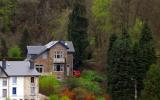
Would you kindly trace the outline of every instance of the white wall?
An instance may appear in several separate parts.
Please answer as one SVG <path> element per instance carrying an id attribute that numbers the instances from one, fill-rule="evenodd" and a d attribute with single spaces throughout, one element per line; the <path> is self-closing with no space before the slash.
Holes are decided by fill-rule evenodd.
<path id="1" fill-rule="evenodd" d="M 25 82 L 25 77 L 17 77 L 17 84 L 13 84 L 12 79 L 14 77 L 10 77 L 8 78 L 7 79 L 7 86 L 6 87 L 2 86 L 3 79 L 1 77 L 0 80 L 0 100 L 6 100 L 6 98 L 2 98 L 2 91 L 3 89 L 7 89 L 7 97 L 12 100 L 13 99 L 17 99 L 18 100 L 23 99 L 24 100 L 24 96 L 29 96 L 30 98 L 30 93 L 27 94 L 24 94 L 26 90 L 23 89 L 29 88 L 30 89 L 30 85 L 31 84 L 27 83 L 27 85 L 25 85 L 26 80 Z M 39 88 L 38 83 L 39 85 L 38 80 L 37 76 L 35 81 L 36 83 L 35 87 L 36 85 L 36 96 L 35 97 L 37 98 L 38 94 L 39 90 L 38 92 Z M 12 88 L 15 87 L 16 87 L 16 95 L 13 95 L 12 92 Z M 31 81 L 29 80 L 28 79 L 30 79 L 30 77 L 29 77 L 28 76 L 27 80 L 29 82 Z M 39 100 L 39 99 L 35 99 L 35 100 Z M 30 90 L 28 91 L 30 92 Z"/>
<path id="2" fill-rule="evenodd" d="M 17 84 L 13 84 L 12 79 L 12 77 L 10 77 L 9 80 L 9 95 L 10 99 L 23 99 L 24 97 L 24 77 L 17 77 Z M 16 95 L 13 95 L 12 92 L 12 88 L 15 87 L 16 87 Z"/>
<path id="3" fill-rule="evenodd" d="M 0 100 L 6 100 L 6 98 L 3 98 L 2 95 L 2 91 L 3 89 L 7 89 L 7 96 L 8 94 L 8 79 L 7 82 L 7 86 L 3 86 L 2 82 L 3 84 L 3 78 L 0 78 Z"/>

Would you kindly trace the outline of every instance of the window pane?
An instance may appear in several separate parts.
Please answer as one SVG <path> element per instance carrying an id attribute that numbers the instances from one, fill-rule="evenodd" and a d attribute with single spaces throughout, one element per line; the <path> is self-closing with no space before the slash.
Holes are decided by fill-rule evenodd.
<path id="1" fill-rule="evenodd" d="M 12 80 L 13 84 L 16 84 L 17 82 L 17 77 L 13 77 Z"/>
<path id="2" fill-rule="evenodd" d="M 31 95 L 35 95 L 35 87 L 31 87 Z"/>
<path id="3" fill-rule="evenodd" d="M 16 95 L 16 87 L 13 87 L 12 90 L 12 94 L 15 95 Z"/>
<path id="4" fill-rule="evenodd" d="M 7 86 L 7 79 L 3 79 L 3 86 Z"/>
<path id="5" fill-rule="evenodd" d="M 3 89 L 3 94 L 2 95 L 3 97 L 7 97 L 7 89 Z"/>
<path id="6" fill-rule="evenodd" d="M 34 83 L 34 77 L 31 77 L 31 83 Z"/>

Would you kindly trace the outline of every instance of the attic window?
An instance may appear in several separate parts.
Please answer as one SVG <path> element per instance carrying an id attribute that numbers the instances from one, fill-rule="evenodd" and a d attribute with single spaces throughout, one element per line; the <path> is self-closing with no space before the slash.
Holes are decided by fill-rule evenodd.
<path id="1" fill-rule="evenodd" d="M 54 59 L 55 58 L 64 58 L 64 53 L 61 49 L 61 51 L 55 51 Z"/>

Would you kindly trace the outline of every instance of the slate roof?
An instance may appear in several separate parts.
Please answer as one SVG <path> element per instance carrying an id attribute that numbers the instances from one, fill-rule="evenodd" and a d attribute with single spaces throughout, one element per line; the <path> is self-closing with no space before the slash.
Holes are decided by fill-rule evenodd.
<path id="1" fill-rule="evenodd" d="M 28 61 L 6 61 L 6 69 L 3 70 L 7 73 L 8 76 L 38 76 L 41 74 L 37 72 L 36 69 L 30 69 L 30 62 Z M 0 61 L 0 68 L 2 65 L 2 61 Z"/>
<path id="2" fill-rule="evenodd" d="M 64 43 L 63 43 L 60 41 L 52 41 L 47 44 L 43 46 L 27 46 L 28 54 L 36 55 L 40 54 L 48 49 L 49 49 L 58 43 L 60 43 L 64 46 L 66 47 L 68 52 L 74 53 L 75 51 L 73 44 L 71 41 L 64 41 Z"/>

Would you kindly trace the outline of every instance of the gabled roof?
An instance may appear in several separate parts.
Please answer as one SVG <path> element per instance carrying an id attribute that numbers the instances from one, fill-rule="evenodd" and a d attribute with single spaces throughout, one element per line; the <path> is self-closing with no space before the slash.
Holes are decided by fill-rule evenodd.
<path id="1" fill-rule="evenodd" d="M 49 49 L 53 47 L 58 43 L 59 43 L 66 48 L 68 52 L 74 53 L 75 51 L 73 44 L 71 41 L 52 41 L 47 44 L 43 46 L 27 46 L 28 54 L 34 55 L 38 55 Z"/>
<path id="2" fill-rule="evenodd" d="M 28 54 L 39 54 L 47 49 L 45 46 L 27 46 Z"/>
<path id="3" fill-rule="evenodd" d="M 39 76 L 40 74 L 35 70 L 37 69 L 30 69 L 30 62 L 28 61 L 6 61 L 6 69 L 3 70 L 7 73 L 8 76 Z M 2 62 L 1 60 L 0 62 L 0 66 L 2 66 Z M 0 68 L 4 69 L 2 67 Z"/>
<path id="4" fill-rule="evenodd" d="M 0 78 L 4 78 L 8 76 L 7 74 L 1 66 L 0 68 Z"/>

